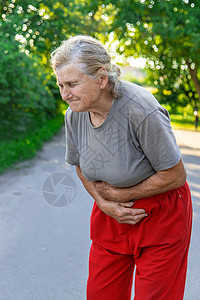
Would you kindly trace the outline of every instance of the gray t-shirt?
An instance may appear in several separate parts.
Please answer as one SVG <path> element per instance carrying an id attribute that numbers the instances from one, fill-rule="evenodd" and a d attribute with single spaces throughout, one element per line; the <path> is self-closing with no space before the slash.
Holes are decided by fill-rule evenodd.
<path id="1" fill-rule="evenodd" d="M 134 185 L 144 180 L 152 175 L 157 171 L 168 169 L 176 165 L 182 157 L 170 125 L 170 119 L 167 111 L 158 102 L 152 94 L 145 89 L 135 84 L 121 80 L 121 97 L 114 100 L 109 114 L 106 120 L 98 127 L 92 126 L 88 112 L 72 112 L 69 107 L 65 115 L 66 133 L 66 161 L 70 164 L 80 166 L 83 174 L 86 179 L 92 181 L 102 180 L 118 187 L 126 187 Z"/>

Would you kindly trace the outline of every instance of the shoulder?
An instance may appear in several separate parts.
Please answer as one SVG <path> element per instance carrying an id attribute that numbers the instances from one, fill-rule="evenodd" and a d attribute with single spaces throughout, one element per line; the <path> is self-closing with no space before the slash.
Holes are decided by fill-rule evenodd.
<path id="1" fill-rule="evenodd" d="M 120 89 L 121 95 L 118 102 L 121 107 L 126 114 L 129 118 L 129 121 L 133 122 L 135 126 L 135 128 L 138 128 L 147 117 L 154 116 L 154 118 L 157 113 L 160 115 L 160 114 L 164 114 L 168 119 L 169 116 L 167 110 L 163 107 L 160 104 L 154 96 L 146 89 L 136 84 L 129 82 L 125 81 L 121 81 Z"/>
<path id="2" fill-rule="evenodd" d="M 82 112 L 73 112 L 69 106 L 65 113 L 65 119 L 66 125 L 68 125 L 72 130 L 72 128 L 77 126 L 82 118 L 83 118 L 84 113 Z"/>
<path id="3" fill-rule="evenodd" d="M 75 115 L 75 114 L 70 108 L 69 106 L 65 113 L 65 120 L 68 120 L 66 121 L 71 122 L 71 120 Z"/>
<path id="4" fill-rule="evenodd" d="M 130 105 L 134 105 L 140 107 L 145 110 L 153 110 L 160 106 L 159 102 L 157 100 L 153 95 L 153 94 L 146 89 L 136 84 L 129 82 L 125 81 L 121 81 L 120 92 L 121 90 L 121 96 L 127 100 L 129 101 Z"/>

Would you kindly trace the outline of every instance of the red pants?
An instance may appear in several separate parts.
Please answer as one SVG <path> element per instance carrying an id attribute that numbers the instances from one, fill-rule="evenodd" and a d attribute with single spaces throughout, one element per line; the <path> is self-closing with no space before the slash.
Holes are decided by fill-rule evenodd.
<path id="1" fill-rule="evenodd" d="M 93 241 L 90 252 L 89 265 L 89 274 L 87 288 L 87 300 L 129 300 L 131 296 L 132 285 L 134 269 L 136 265 L 135 282 L 135 300 L 183 300 L 187 266 L 187 259 L 190 241 L 192 222 L 192 210 L 190 190 L 187 183 L 178 189 L 148 198 L 136 200 L 133 208 L 144 208 L 148 216 L 138 223 L 134 225 L 124 224 L 120 224 L 112 218 L 103 213 L 95 203 L 94 205 L 91 217 L 91 238 Z"/>

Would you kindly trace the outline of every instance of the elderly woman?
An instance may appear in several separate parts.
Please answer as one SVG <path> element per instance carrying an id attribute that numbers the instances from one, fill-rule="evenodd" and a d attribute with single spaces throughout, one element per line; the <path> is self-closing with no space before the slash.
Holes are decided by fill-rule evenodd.
<path id="1" fill-rule="evenodd" d="M 157 101 L 152 94 L 135 84 L 119 80 L 120 71 L 117 66 L 112 65 L 110 56 L 99 41 L 87 36 L 76 36 L 65 41 L 52 54 L 51 62 L 56 75 L 62 99 L 70 105 L 66 113 L 66 159 L 69 164 L 76 166 L 77 173 L 85 188 L 94 199 L 94 204 L 91 216 L 91 236 L 92 242 L 89 260 L 89 274 L 87 286 L 87 300 L 127 300 L 131 298 L 133 275 L 135 267 L 135 300 L 183 300 L 187 266 L 187 259 L 190 241 L 192 217 L 191 195 L 186 179 L 186 174 L 179 149 L 176 143 L 171 127 L 168 113 Z"/>

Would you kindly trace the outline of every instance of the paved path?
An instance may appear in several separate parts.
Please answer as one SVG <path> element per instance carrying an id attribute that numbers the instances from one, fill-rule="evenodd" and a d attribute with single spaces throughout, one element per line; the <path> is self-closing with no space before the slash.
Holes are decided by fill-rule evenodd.
<path id="1" fill-rule="evenodd" d="M 92 200 L 83 189 L 72 168 L 66 166 L 64 160 L 64 139 L 63 130 L 50 142 L 45 144 L 43 148 L 34 159 L 20 164 L 13 170 L 7 172 L 0 177 L 0 268 L 1 272 L 0 287 L 0 300 L 85 300 L 85 289 L 88 271 L 88 258 L 90 242 L 89 237 L 89 218 L 92 206 Z M 195 300 L 200 299 L 200 278 L 199 274 L 200 266 L 200 149 L 200 133 L 175 131 L 181 149 L 188 174 L 188 180 L 192 189 L 194 209 L 194 221 L 191 247 L 190 252 L 185 300 Z M 44 198 L 42 190 L 50 188 L 49 179 L 51 174 L 64 173 L 70 178 L 71 192 L 68 188 L 66 193 L 67 197 L 63 198 L 60 202 L 47 197 L 50 204 Z M 58 205 L 66 205 L 66 200 L 71 201 L 77 191 L 75 198 L 70 204 L 62 207 L 54 207 Z M 62 196 L 64 185 L 55 191 Z"/>
<path id="2" fill-rule="evenodd" d="M 187 131 L 177 130 L 175 133 L 176 138 L 182 153 L 188 176 L 188 181 L 192 192 L 193 206 L 193 212 L 194 210 L 193 219 L 193 227 L 191 244 L 189 256 L 189 263 L 187 281 L 185 296 L 184 300 L 195 300 L 200 299 L 200 291 L 199 293 L 200 285 L 200 132 L 191 132 Z"/>

